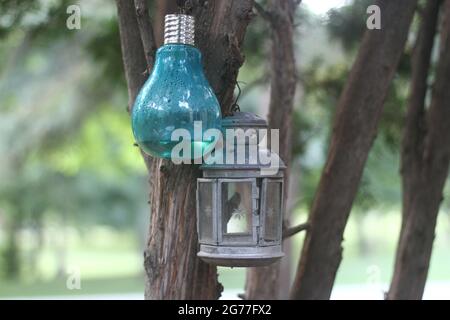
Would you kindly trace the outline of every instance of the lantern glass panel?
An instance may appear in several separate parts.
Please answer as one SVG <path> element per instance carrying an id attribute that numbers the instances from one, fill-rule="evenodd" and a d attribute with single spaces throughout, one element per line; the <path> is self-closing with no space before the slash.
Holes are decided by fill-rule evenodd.
<path id="1" fill-rule="evenodd" d="M 209 243 L 214 241 L 213 224 L 214 226 L 213 213 L 213 190 L 214 184 L 210 181 L 204 181 L 200 180 L 198 183 L 198 197 L 199 213 L 198 217 L 199 221 L 199 238 L 200 242 L 205 242 Z"/>
<path id="2" fill-rule="evenodd" d="M 223 182 L 222 185 L 222 233 L 225 235 L 251 235 L 252 231 L 252 183 L 248 181 L 243 182 Z"/>
<path id="3" fill-rule="evenodd" d="M 265 194 L 266 196 L 265 207 L 265 217 L 264 240 L 268 242 L 275 241 L 279 240 L 280 236 L 280 224 L 282 212 L 282 183 L 277 181 L 266 180 L 266 190 Z"/>

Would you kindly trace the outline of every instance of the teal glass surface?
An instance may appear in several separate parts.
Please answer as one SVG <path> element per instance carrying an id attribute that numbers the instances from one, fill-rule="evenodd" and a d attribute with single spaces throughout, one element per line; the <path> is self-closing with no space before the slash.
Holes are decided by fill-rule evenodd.
<path id="1" fill-rule="evenodd" d="M 190 134 L 191 139 L 188 143 L 194 148 L 200 148 L 203 155 L 212 148 L 215 140 L 194 139 L 194 121 L 202 121 L 202 138 L 204 132 L 211 128 L 220 129 L 221 119 L 220 106 L 215 95 L 204 74 L 201 59 L 201 52 L 193 46 L 181 44 L 169 44 L 163 46 L 157 51 L 155 64 L 152 74 L 141 89 L 136 99 L 132 113 L 132 127 L 135 140 L 145 153 L 155 157 L 166 158 L 171 158 L 172 148 L 179 143 L 171 140 L 172 132 L 176 129 L 186 129 Z M 188 155 L 183 155 L 183 158 L 193 158 L 194 150 Z"/>

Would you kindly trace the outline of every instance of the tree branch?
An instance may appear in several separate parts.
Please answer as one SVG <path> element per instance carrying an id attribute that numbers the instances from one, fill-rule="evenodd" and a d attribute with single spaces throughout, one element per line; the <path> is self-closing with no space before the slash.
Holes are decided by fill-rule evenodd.
<path id="1" fill-rule="evenodd" d="M 290 227 L 285 228 L 282 233 L 282 236 L 283 240 L 293 236 L 298 233 L 302 231 L 307 230 L 309 227 L 309 223 L 305 222 L 307 223 L 303 223 L 296 226 Z"/>
<path id="2" fill-rule="evenodd" d="M 311 225 L 307 232 L 298 265 L 296 277 L 292 288 L 291 299 L 329 299 L 342 257 L 342 238 L 358 188 L 368 155 L 376 135 L 386 96 L 403 52 L 418 0 L 379 0 L 375 3 L 380 7 L 383 16 L 381 30 L 373 31 L 367 30 L 364 36 L 358 53 L 340 97 L 333 123 L 333 131 L 327 157 L 308 220 Z"/>
<path id="3" fill-rule="evenodd" d="M 131 112 L 135 99 L 140 89 L 147 79 L 148 75 L 145 71 L 150 69 L 146 59 L 143 45 L 141 37 L 135 9 L 132 1 L 126 0 L 116 0 L 122 56 L 128 91 L 128 112 Z M 145 163 L 151 175 L 151 157 L 144 154 L 141 150 Z M 147 29 L 148 28 L 152 29 L 150 22 L 148 21 Z"/>
<path id="4" fill-rule="evenodd" d="M 411 79 L 405 124 L 401 148 L 401 165 L 403 200 L 402 207 L 402 231 L 407 219 L 406 215 L 409 212 L 410 198 L 417 191 L 409 190 L 415 186 L 416 175 L 420 170 L 419 166 L 421 165 L 425 138 L 427 133 L 426 118 L 426 95 L 430 88 L 428 84 L 428 75 L 431 63 L 431 59 L 439 14 L 439 10 L 441 1 L 428 1 L 426 7 L 421 9 L 421 24 L 416 41 L 411 63 L 412 69 Z"/>
<path id="5" fill-rule="evenodd" d="M 120 35 L 122 56 L 127 83 L 129 99 L 128 108 L 129 112 L 130 112 L 137 94 L 147 78 L 144 72 L 147 68 L 147 64 L 145 56 L 134 6 L 132 1 L 127 0 L 116 0 Z"/>
<path id="6" fill-rule="evenodd" d="M 141 41 L 143 46 L 145 56 L 147 63 L 148 70 L 151 70 L 153 67 L 156 48 L 156 45 L 153 28 L 150 18 L 147 4 L 147 0 L 134 0 L 137 20 L 139 28 Z"/>
<path id="7" fill-rule="evenodd" d="M 427 92 L 427 80 L 429 72 L 439 12 L 439 1 L 428 1 L 424 11 L 413 62 L 413 72 L 408 113 L 402 151 L 402 162 L 403 204 L 402 225 L 396 255 L 395 268 L 391 284 L 386 299 L 415 300 L 422 298 L 427 277 L 435 234 L 436 222 L 442 198 L 442 194 L 449 171 L 450 153 L 450 110 L 449 106 L 450 92 L 450 1 L 446 1 L 442 8 L 443 16 L 440 38 L 440 56 L 436 67 L 435 78 L 431 101 L 429 108 L 425 109 L 425 96 Z"/>
<path id="8" fill-rule="evenodd" d="M 264 19 L 268 21 L 268 22 L 272 22 L 272 18 L 271 13 L 262 7 L 262 5 L 255 1 L 254 3 L 254 7 L 259 15 Z"/>

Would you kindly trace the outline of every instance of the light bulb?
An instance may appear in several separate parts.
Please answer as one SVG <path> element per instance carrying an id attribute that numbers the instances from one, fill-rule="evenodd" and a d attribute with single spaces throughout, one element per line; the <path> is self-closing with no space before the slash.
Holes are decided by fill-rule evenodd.
<path id="1" fill-rule="evenodd" d="M 177 129 L 186 129 L 190 134 L 190 141 L 191 151 L 189 155 L 183 154 L 183 158 L 193 159 L 199 148 L 202 155 L 213 148 L 214 139 L 206 140 L 194 134 L 194 121 L 201 121 L 202 132 L 211 129 L 220 129 L 221 119 L 220 105 L 204 74 L 201 59 L 201 53 L 194 45 L 194 17 L 181 14 L 173 14 L 165 16 L 165 37 L 164 46 L 158 49 L 154 68 L 151 75 L 141 89 L 136 99 L 132 113 L 132 127 L 135 140 L 145 153 L 155 157 L 166 158 L 171 158 L 172 148 L 180 142 L 172 140 L 172 133 Z"/>

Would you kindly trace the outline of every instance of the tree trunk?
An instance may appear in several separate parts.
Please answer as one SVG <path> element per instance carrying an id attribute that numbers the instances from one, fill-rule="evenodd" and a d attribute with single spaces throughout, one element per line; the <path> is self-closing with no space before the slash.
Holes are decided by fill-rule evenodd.
<path id="1" fill-rule="evenodd" d="M 269 108 L 269 128 L 280 129 L 279 149 L 281 158 L 289 168 L 291 156 L 291 140 L 292 116 L 297 80 L 293 38 L 294 30 L 294 14 L 299 1 L 289 0 L 270 0 L 268 12 L 259 7 L 260 14 L 267 20 L 271 27 L 272 33 L 271 68 L 271 92 Z M 287 255 L 281 261 L 267 267 L 249 268 L 247 272 L 245 299 L 273 299 L 288 298 L 290 272 L 289 255 L 286 251 Z M 289 169 L 285 174 L 285 204 L 287 198 Z M 287 277 L 288 281 L 282 281 L 285 285 L 281 286 L 281 276 Z M 285 220 L 289 220 L 289 213 L 286 209 Z M 284 249 L 290 247 L 284 244 Z"/>
<path id="2" fill-rule="evenodd" d="M 420 157 L 421 151 L 421 145 L 426 134 L 425 115 L 425 101 L 428 90 L 428 78 L 433 48 L 440 8 L 441 0 L 433 1 L 428 0 L 421 16 L 421 24 L 418 36 L 416 40 L 414 51 L 411 63 L 412 67 L 411 83 L 404 130 L 403 134 L 401 158 L 401 167 L 403 196 L 402 203 L 403 208 L 402 213 L 402 225 L 407 221 L 406 216 L 409 212 L 410 197 L 413 191 L 409 189 L 415 187 L 416 184 L 414 180 L 418 177 L 411 172 L 418 169 L 416 159 Z"/>
<path id="3" fill-rule="evenodd" d="M 450 6 L 450 0 L 446 0 L 444 6 L 444 14 L 440 42 L 440 57 L 438 62 L 430 107 L 426 111 L 425 104 L 425 98 L 427 91 L 427 80 L 439 9 L 439 1 L 428 1 L 423 17 L 421 29 L 417 41 L 416 50 L 413 62 L 413 73 L 410 97 L 403 140 L 402 157 L 403 199 L 403 220 L 397 252 L 394 273 L 387 299 L 421 299 L 424 291 L 432 250 L 436 222 L 440 204 L 443 198 L 443 189 L 448 175 L 450 158 Z"/>
<path id="4" fill-rule="evenodd" d="M 116 0 L 120 35 L 122 56 L 127 84 L 129 101 L 128 106 L 128 111 L 131 111 L 135 99 L 138 93 L 148 76 L 145 71 L 149 68 L 146 61 L 145 55 L 138 24 L 135 7 L 133 1 Z"/>
<path id="5" fill-rule="evenodd" d="M 23 215 L 22 212 L 17 212 L 12 216 L 12 220 L 9 227 L 7 231 L 7 235 L 6 244 L 3 254 L 3 258 L 4 270 L 6 278 L 13 280 L 18 279 L 20 275 L 21 268 L 20 249 L 18 238 L 18 234 L 22 226 Z M 21 210 L 21 208 L 18 209 Z"/>
<path id="6" fill-rule="evenodd" d="M 155 40 L 158 47 L 162 46 L 164 41 L 164 26 L 165 14 L 170 13 L 174 13 L 178 12 L 176 2 L 172 0 L 156 0 L 156 11 L 157 13 L 154 19 Z"/>
<path id="7" fill-rule="evenodd" d="M 379 120 L 387 93 L 405 45 L 411 21 L 417 4 L 417 0 L 378 0 L 377 4 L 381 10 L 381 30 L 367 30 L 345 87 L 338 104 L 328 156 L 315 197 L 309 219 L 309 225 L 291 295 L 292 299 L 329 299 L 341 259 L 343 234 L 359 184 L 366 160 L 376 134 Z"/>
<path id="8" fill-rule="evenodd" d="M 144 265 L 146 272 L 146 299 L 217 299 L 223 287 L 218 283 L 216 268 L 201 261 L 196 255 L 198 247 L 196 225 L 195 195 L 197 178 L 200 174 L 198 167 L 191 165 L 175 165 L 168 160 L 154 159 L 151 165 L 150 195 L 151 211 L 151 222 L 149 240 L 144 256 Z M 196 17 L 196 45 L 202 52 L 206 75 L 218 98 L 224 114 L 228 113 L 232 105 L 234 88 L 239 69 L 244 59 L 241 53 L 241 47 L 247 26 L 253 15 L 252 10 L 253 0 L 233 1 L 222 0 L 212 1 L 196 0 L 189 11 Z M 136 93 L 135 87 L 139 88 L 143 83 L 140 75 L 145 68 L 145 57 L 139 33 L 139 29 L 133 4 L 126 0 L 117 0 L 123 57 L 131 101 L 133 101 Z"/>

